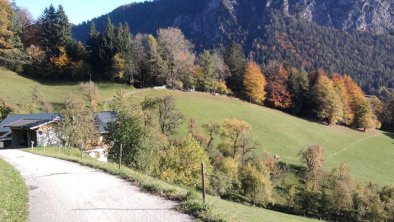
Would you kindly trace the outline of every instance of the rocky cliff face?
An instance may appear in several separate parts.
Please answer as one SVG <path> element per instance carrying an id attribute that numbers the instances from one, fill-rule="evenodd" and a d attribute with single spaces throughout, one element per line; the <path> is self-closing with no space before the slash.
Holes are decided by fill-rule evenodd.
<path id="1" fill-rule="evenodd" d="M 270 22 L 269 14 L 274 11 L 282 15 L 313 22 L 321 26 L 327 26 L 346 31 L 354 31 L 367 32 L 375 34 L 386 34 L 394 31 L 394 0 L 156 0 L 156 1 L 134 4 L 121 7 L 108 14 L 115 24 L 119 22 L 128 22 L 135 32 L 146 32 L 155 33 L 158 28 L 171 26 L 180 27 L 191 38 L 198 35 L 199 42 L 221 42 L 235 38 L 241 41 L 246 41 L 251 32 L 255 32 Z M 74 27 L 74 35 L 81 40 L 86 40 L 90 25 L 85 23 Z M 103 27 L 106 20 L 106 15 L 93 20 L 99 29 Z"/>

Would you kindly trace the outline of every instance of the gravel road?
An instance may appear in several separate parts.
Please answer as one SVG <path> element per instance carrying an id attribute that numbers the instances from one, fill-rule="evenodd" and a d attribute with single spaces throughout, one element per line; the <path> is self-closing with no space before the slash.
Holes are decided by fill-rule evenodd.
<path id="1" fill-rule="evenodd" d="M 118 222 L 125 221 L 129 222 L 134 221 L 139 222 L 150 221 L 154 222 L 163 221 L 192 221 L 191 217 L 173 210 L 177 203 L 155 196 L 142 192 L 139 188 L 132 185 L 126 181 L 91 168 L 81 166 L 77 164 L 61 160 L 36 155 L 17 150 L 0 150 L 0 158 L 2 158 L 18 169 L 25 180 L 29 190 L 29 218 L 31 222 L 94 222 L 109 221 Z"/>

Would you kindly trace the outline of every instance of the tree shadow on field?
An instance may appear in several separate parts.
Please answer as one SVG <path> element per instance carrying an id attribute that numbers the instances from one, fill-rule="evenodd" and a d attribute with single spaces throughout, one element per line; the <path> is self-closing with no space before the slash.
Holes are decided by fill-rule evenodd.
<path id="1" fill-rule="evenodd" d="M 393 140 L 393 145 L 394 143 L 394 133 L 384 132 L 383 134 L 389 137 Z"/>

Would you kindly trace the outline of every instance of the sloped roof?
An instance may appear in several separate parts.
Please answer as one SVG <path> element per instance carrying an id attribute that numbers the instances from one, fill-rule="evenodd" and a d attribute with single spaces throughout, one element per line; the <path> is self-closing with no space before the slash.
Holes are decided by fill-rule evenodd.
<path id="1" fill-rule="evenodd" d="M 53 113 L 39 113 L 37 114 L 24 114 L 10 115 L 0 123 L 0 133 L 7 133 L 11 131 L 9 127 L 26 127 L 31 128 L 35 126 L 44 124 L 60 118 L 59 114 Z"/>
<path id="2" fill-rule="evenodd" d="M 0 133 L 7 133 L 11 131 L 10 127 L 11 128 L 24 128 L 33 129 L 38 127 L 52 122 L 57 120 L 61 118 L 60 114 L 54 113 L 40 113 L 38 114 L 26 114 L 10 115 L 0 123 Z M 109 123 L 115 121 L 117 117 L 117 113 L 108 111 L 106 112 L 99 112 L 95 113 L 95 117 L 99 133 L 102 134 L 108 133 L 107 127 Z"/>
<path id="3" fill-rule="evenodd" d="M 112 112 L 108 111 L 106 112 L 99 112 L 95 113 L 95 116 L 98 127 L 99 133 L 102 134 L 108 133 L 108 129 L 107 128 L 109 124 L 117 119 L 117 115 L 116 112 Z"/>

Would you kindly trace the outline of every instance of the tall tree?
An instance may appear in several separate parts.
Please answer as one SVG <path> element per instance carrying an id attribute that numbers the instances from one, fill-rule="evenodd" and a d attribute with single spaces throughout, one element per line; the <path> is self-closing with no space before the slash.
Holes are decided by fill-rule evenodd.
<path id="1" fill-rule="evenodd" d="M 235 93 L 240 93 L 242 92 L 243 80 L 243 76 L 246 65 L 246 62 L 244 53 L 243 49 L 241 45 L 235 42 L 232 42 L 228 48 L 227 48 L 225 53 L 224 60 L 228 68 L 229 68 L 230 76 L 228 76 L 226 80 L 227 84 L 231 90 Z"/>
<path id="2" fill-rule="evenodd" d="M 154 36 L 150 35 L 149 34 L 147 38 L 148 44 L 147 60 L 148 66 L 148 76 L 150 76 L 146 79 L 153 79 L 154 83 L 162 85 L 166 84 L 166 80 L 165 75 L 164 73 L 168 73 L 168 65 L 163 59 L 160 52 L 160 48 L 158 43 Z"/>
<path id="3" fill-rule="evenodd" d="M 11 41 L 10 43 L 10 40 L 13 35 L 12 31 L 11 30 L 11 24 L 10 18 L 12 13 L 12 9 L 10 4 L 9 4 L 8 0 L 0 0 L 0 48 L 3 49 L 9 49 L 13 48 L 13 45 Z"/>
<path id="4" fill-rule="evenodd" d="M 248 62 L 244 76 L 243 82 L 245 93 L 247 97 L 250 101 L 258 104 L 262 104 L 265 99 L 265 94 L 266 94 L 265 90 L 266 84 L 265 78 L 261 71 L 261 68 L 255 62 L 251 61 L 252 62 Z"/>
<path id="5" fill-rule="evenodd" d="M 51 5 L 43 11 L 44 12 L 38 20 L 39 28 L 40 47 L 47 53 L 48 58 L 55 57 L 60 55 L 60 50 L 62 47 L 65 48 L 70 44 L 72 40 L 71 31 L 71 26 L 63 8 L 60 4 L 57 10 Z"/>
<path id="6" fill-rule="evenodd" d="M 351 105 L 350 96 L 347 90 L 344 77 L 337 75 L 339 74 L 334 74 L 332 77 L 333 84 L 336 91 L 342 102 L 343 106 L 343 112 L 342 117 L 340 121 L 341 122 L 346 125 L 349 126 L 353 123 L 354 119 L 354 113 L 350 105 Z"/>
<path id="7" fill-rule="evenodd" d="M 95 143 L 98 138 L 98 134 L 97 130 L 94 116 L 93 111 L 89 106 L 86 106 L 85 101 L 79 96 L 70 94 L 65 101 L 65 109 L 62 113 L 63 120 L 61 123 L 61 129 L 62 137 L 65 141 L 65 145 L 69 147 L 83 147 L 84 149 L 89 148 Z"/>
<path id="8" fill-rule="evenodd" d="M 348 94 L 350 95 L 350 106 L 354 114 L 354 120 L 352 124 L 355 128 L 361 128 L 365 130 L 365 129 L 370 128 L 374 128 L 376 124 L 374 120 L 373 119 L 373 114 L 370 106 L 367 100 L 365 95 L 359 86 L 354 82 L 350 76 L 345 76 L 344 79 Z"/>
<path id="9" fill-rule="evenodd" d="M 215 74 L 215 68 L 213 62 L 213 58 L 210 52 L 206 50 L 199 56 L 200 74 L 199 78 L 198 76 L 197 85 L 197 90 L 208 92 L 212 92 L 214 89 L 214 83 L 216 78 Z"/>
<path id="10" fill-rule="evenodd" d="M 292 97 L 292 99 L 291 112 L 295 114 L 303 114 L 305 115 L 307 111 L 305 109 L 310 105 L 308 101 L 310 90 L 308 76 L 305 70 L 300 70 L 293 68 L 291 68 L 289 72 L 288 83 L 288 88 Z"/>
<path id="11" fill-rule="evenodd" d="M 384 107 L 384 112 L 385 112 L 383 125 L 384 129 L 391 131 L 394 131 L 394 92 L 393 92 L 386 103 Z"/>
<path id="12" fill-rule="evenodd" d="M 315 145 L 310 147 L 306 150 L 299 153 L 301 157 L 301 161 L 305 163 L 307 168 L 305 175 L 306 185 L 307 189 L 310 191 L 318 191 L 320 188 L 321 184 L 321 180 L 323 176 L 324 170 L 324 166 L 326 159 L 326 154 L 325 150 L 322 146 L 318 145 Z"/>
<path id="13" fill-rule="evenodd" d="M 268 168 L 264 167 L 260 169 L 248 163 L 242 170 L 241 175 L 241 183 L 244 195 L 248 196 L 252 200 L 253 204 L 260 204 L 264 206 L 273 201 L 273 188 L 272 183 L 270 179 L 270 173 Z"/>
<path id="14" fill-rule="evenodd" d="M 275 108 L 279 109 L 286 110 L 290 108 L 292 104 L 292 96 L 288 88 L 288 70 L 284 66 L 284 65 L 279 63 L 275 61 L 271 61 L 266 68 L 265 71 L 267 83 L 266 92 L 267 92 L 266 99 L 268 105 Z"/>
<path id="15" fill-rule="evenodd" d="M 168 86 L 174 88 L 186 88 L 184 89 L 194 88 L 194 77 L 192 74 L 195 70 L 195 63 L 196 57 L 192 50 L 194 47 L 192 43 L 188 40 L 187 40 L 182 31 L 176 28 L 169 28 L 165 29 L 159 29 L 158 34 L 158 40 L 160 47 L 162 56 L 168 65 L 168 69 L 166 73 L 161 73 L 163 78 Z"/>
<path id="16" fill-rule="evenodd" d="M 342 118 L 343 108 L 343 104 L 334 88 L 332 80 L 327 77 L 326 73 L 321 71 L 317 74 L 317 78 L 315 83 L 312 87 L 311 92 L 311 97 L 314 104 L 314 111 L 316 116 L 320 121 L 324 121 L 330 124 L 335 124 Z"/>
<path id="17" fill-rule="evenodd" d="M 86 43 L 86 47 L 88 55 L 88 61 L 92 68 L 93 73 L 93 77 L 99 79 L 103 77 L 103 71 L 105 68 L 104 66 L 105 62 L 104 62 L 102 57 L 101 56 L 101 44 L 100 39 L 101 41 L 101 34 L 96 30 L 96 26 L 92 21 L 90 28 L 88 39 Z"/>

